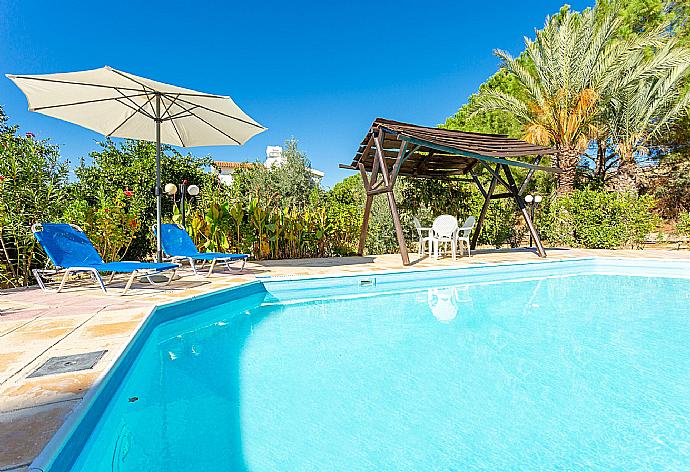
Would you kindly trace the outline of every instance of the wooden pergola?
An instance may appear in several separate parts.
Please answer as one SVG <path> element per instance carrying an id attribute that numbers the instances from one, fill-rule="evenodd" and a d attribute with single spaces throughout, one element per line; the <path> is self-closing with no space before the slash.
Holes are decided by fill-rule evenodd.
<path id="1" fill-rule="evenodd" d="M 523 194 L 536 171 L 563 172 L 556 167 L 539 165 L 543 156 L 553 154 L 555 149 L 532 144 L 503 135 L 483 134 L 427 127 L 377 118 L 361 143 L 351 164 L 339 167 L 360 172 L 367 195 L 359 244 L 358 253 L 363 254 L 373 197 L 378 194 L 386 194 L 392 215 L 403 263 L 408 266 L 409 258 L 393 190 L 394 184 L 399 176 L 449 181 L 466 181 L 475 183 L 485 199 L 472 238 L 471 247 L 475 247 L 491 200 L 506 198 L 514 199 L 534 240 L 539 257 L 546 257 L 546 253 L 523 199 Z M 511 166 L 529 169 L 523 183 L 518 185 L 511 171 Z M 493 178 L 487 189 L 481 184 L 476 171 L 482 168 L 486 169 Z M 511 158 L 535 156 L 531 164 Z M 499 183 L 507 190 L 502 193 L 494 193 Z M 469 178 L 460 177 L 469 174 Z"/>

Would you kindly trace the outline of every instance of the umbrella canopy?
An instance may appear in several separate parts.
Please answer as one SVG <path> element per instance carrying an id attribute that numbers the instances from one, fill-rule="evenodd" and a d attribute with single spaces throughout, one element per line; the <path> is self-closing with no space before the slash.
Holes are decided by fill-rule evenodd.
<path id="1" fill-rule="evenodd" d="M 26 95 L 30 110 L 76 124 L 107 136 L 153 141 L 157 143 L 156 169 L 157 227 L 157 260 L 161 259 L 160 227 L 161 217 L 160 147 L 161 143 L 184 147 L 226 145 L 241 145 L 255 135 L 266 129 L 241 110 L 229 96 L 209 94 L 167 84 L 120 71 L 107 66 L 99 69 L 75 72 L 37 75 L 7 75 Z"/>

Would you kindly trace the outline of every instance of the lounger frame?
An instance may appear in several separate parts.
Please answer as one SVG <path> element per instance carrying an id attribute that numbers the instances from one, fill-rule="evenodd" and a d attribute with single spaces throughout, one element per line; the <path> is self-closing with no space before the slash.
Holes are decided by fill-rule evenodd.
<path id="1" fill-rule="evenodd" d="M 242 258 L 215 258 L 210 262 L 210 266 L 206 274 L 202 274 L 206 277 L 211 276 L 217 264 L 221 264 L 225 266 L 227 270 L 240 272 L 243 271 L 248 257 Z M 171 262 L 176 262 L 180 263 L 183 261 L 188 261 L 195 275 L 199 275 L 199 271 L 210 261 L 203 259 L 196 259 L 193 257 L 177 256 L 175 257 L 170 257 Z M 231 266 L 232 262 L 242 261 L 242 265 L 239 268 Z M 201 261 L 201 263 L 198 267 L 195 261 Z"/>

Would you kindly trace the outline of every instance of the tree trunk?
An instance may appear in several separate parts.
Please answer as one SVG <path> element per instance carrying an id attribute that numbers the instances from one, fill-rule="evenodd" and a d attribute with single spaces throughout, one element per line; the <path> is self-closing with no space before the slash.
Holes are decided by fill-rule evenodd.
<path id="1" fill-rule="evenodd" d="M 606 181 L 606 155 L 607 145 L 606 140 L 599 140 L 597 143 L 597 154 L 595 166 L 595 178 L 602 184 Z"/>
<path id="2" fill-rule="evenodd" d="M 630 192 L 637 193 L 638 191 L 637 172 L 638 168 L 631 151 L 627 151 L 621 154 L 620 159 L 620 164 L 616 173 L 611 182 L 611 189 L 618 192 Z"/>
<path id="3" fill-rule="evenodd" d="M 557 191 L 560 194 L 566 194 L 573 191 L 576 178 L 576 172 L 580 159 L 581 153 L 576 149 L 566 148 L 561 150 L 556 154 L 558 167 L 564 171 L 561 173 L 557 174 L 557 182 L 558 186 Z"/>

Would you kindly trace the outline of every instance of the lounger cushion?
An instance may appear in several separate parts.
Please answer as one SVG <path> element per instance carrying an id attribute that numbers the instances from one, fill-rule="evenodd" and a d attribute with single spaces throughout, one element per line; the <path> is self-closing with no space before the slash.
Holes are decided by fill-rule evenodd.
<path id="1" fill-rule="evenodd" d="M 168 256 L 175 257 L 192 258 L 196 260 L 200 260 L 211 261 L 215 259 L 236 260 L 246 259 L 250 256 L 246 254 L 219 253 L 213 252 L 199 252 L 191 238 L 184 228 L 175 224 L 161 224 L 161 239 L 163 250 Z"/>
<path id="2" fill-rule="evenodd" d="M 85 266 L 90 267 L 100 264 L 104 264 L 104 262 L 88 238 L 83 232 L 79 231 L 68 224 L 54 223 L 42 223 L 40 231 L 33 233 L 53 263 L 57 267 L 75 267 Z"/>
<path id="3" fill-rule="evenodd" d="M 136 262 L 112 262 L 108 263 L 98 264 L 90 266 L 101 272 L 131 273 L 137 270 L 148 270 L 163 271 L 177 268 L 180 265 L 173 263 L 158 263 Z"/>

